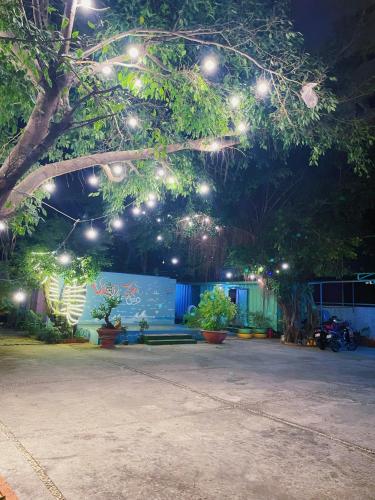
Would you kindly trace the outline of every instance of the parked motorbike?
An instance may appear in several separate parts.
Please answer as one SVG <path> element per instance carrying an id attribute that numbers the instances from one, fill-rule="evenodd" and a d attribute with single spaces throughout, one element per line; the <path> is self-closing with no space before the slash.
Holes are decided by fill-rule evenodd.
<path id="1" fill-rule="evenodd" d="M 350 351 L 354 351 L 358 347 L 359 341 L 358 342 L 359 337 L 358 332 L 354 332 L 347 321 L 340 321 L 335 315 L 327 321 L 322 323 L 322 327 L 315 328 L 314 336 L 317 346 L 322 350 L 329 346 L 333 352 L 338 352 L 340 349 L 345 348 Z"/>

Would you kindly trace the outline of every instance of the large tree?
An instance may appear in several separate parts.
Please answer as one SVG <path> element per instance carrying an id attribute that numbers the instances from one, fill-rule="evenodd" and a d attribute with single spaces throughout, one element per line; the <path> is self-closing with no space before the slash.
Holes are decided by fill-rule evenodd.
<path id="1" fill-rule="evenodd" d="M 294 31 L 288 16 L 288 2 L 221 0 L 111 2 L 111 10 L 102 4 L 89 6 L 87 1 L 4 0 L 0 16 L 0 162 L 0 216 L 9 218 L 23 205 L 40 205 L 41 196 L 37 190 L 51 178 L 82 169 L 99 167 L 103 178 L 101 189 L 104 199 L 111 203 L 111 210 L 122 211 L 124 198 L 132 196 L 143 202 L 150 191 L 161 197 L 166 188 L 176 193 L 187 193 L 198 179 L 199 173 L 194 152 L 217 154 L 224 149 L 240 144 L 243 148 L 257 145 L 264 149 L 285 150 L 294 145 L 307 145 L 313 163 L 329 148 L 340 147 L 358 168 L 367 168 L 366 148 L 369 140 L 369 133 L 352 134 L 353 126 L 337 125 L 333 117 L 338 102 L 330 87 L 326 67 L 303 51 L 303 35 Z M 166 183 L 154 171 L 160 163 L 170 182 Z M 112 168 L 120 162 L 121 169 Z"/>

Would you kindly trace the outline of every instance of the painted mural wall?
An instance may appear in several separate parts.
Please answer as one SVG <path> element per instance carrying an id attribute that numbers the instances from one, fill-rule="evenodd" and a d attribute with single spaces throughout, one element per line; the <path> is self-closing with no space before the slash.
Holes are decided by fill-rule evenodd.
<path id="1" fill-rule="evenodd" d="M 138 324 L 140 319 L 144 318 L 151 324 L 174 324 L 175 316 L 175 300 L 176 280 L 164 277 L 102 272 L 92 285 L 88 285 L 87 292 L 87 297 L 83 313 L 79 321 L 79 325 L 91 324 L 95 323 L 100 324 L 100 322 L 91 318 L 91 311 L 103 301 L 103 297 L 108 293 L 109 289 L 115 290 L 122 298 L 122 303 L 113 311 L 113 315 L 120 315 L 123 324 Z"/>

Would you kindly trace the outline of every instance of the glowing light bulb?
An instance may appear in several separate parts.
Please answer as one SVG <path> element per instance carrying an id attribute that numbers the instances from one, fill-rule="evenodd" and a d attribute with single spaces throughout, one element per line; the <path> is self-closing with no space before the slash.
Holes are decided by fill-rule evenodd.
<path id="1" fill-rule="evenodd" d="M 171 262 L 173 265 L 177 265 L 179 263 L 179 259 L 177 257 L 173 257 L 171 260 Z"/>
<path id="2" fill-rule="evenodd" d="M 137 117 L 133 116 L 129 116 L 127 120 L 127 123 L 130 128 L 135 128 L 137 127 L 139 123 Z"/>
<path id="3" fill-rule="evenodd" d="M 215 226 L 215 230 L 218 232 L 222 231 L 220 230 L 222 229 L 218 226 Z"/>
<path id="4" fill-rule="evenodd" d="M 156 172 L 156 176 L 158 177 L 162 177 L 161 178 L 165 176 L 165 170 L 162 168 L 158 168 Z"/>
<path id="5" fill-rule="evenodd" d="M 189 221 L 192 219 L 188 216 L 183 219 L 188 222 Z"/>
<path id="6" fill-rule="evenodd" d="M 26 294 L 24 291 L 20 290 L 13 294 L 13 298 L 14 302 L 19 303 L 21 303 L 25 301 L 26 299 Z"/>
<path id="7" fill-rule="evenodd" d="M 105 76 L 109 76 L 112 72 L 112 66 L 108 65 L 104 65 L 101 70 L 102 72 Z"/>
<path id="8" fill-rule="evenodd" d="M 65 265 L 69 264 L 71 261 L 72 260 L 70 254 L 69 254 L 65 252 L 58 256 L 58 260 L 60 264 Z"/>
<path id="9" fill-rule="evenodd" d="M 85 231 L 85 235 L 87 239 L 91 240 L 95 240 L 98 236 L 98 232 L 95 228 L 91 227 Z"/>
<path id="10" fill-rule="evenodd" d="M 146 202 L 147 207 L 152 208 L 154 208 L 156 205 L 156 201 L 153 199 L 148 199 Z"/>
<path id="11" fill-rule="evenodd" d="M 204 241 L 208 239 L 208 235 L 204 234 L 202 237 L 202 241 L 203 239 Z"/>
<path id="12" fill-rule="evenodd" d="M 270 85 L 269 81 L 263 78 L 261 78 L 257 80 L 256 87 L 256 91 L 259 96 L 263 97 L 267 95 L 270 90 Z"/>
<path id="13" fill-rule="evenodd" d="M 79 4 L 77 5 L 80 7 L 84 8 L 88 8 L 88 9 L 92 7 L 92 3 L 91 0 L 81 0 Z"/>
<path id="14" fill-rule="evenodd" d="M 280 274 L 280 270 L 278 268 L 276 271 L 276 274 Z"/>
<path id="15" fill-rule="evenodd" d="M 117 229 L 121 229 L 123 226 L 123 220 L 119 218 L 114 218 L 111 222 L 113 228 Z"/>
<path id="16" fill-rule="evenodd" d="M 135 80 L 134 83 L 134 87 L 138 89 L 140 89 L 144 86 L 143 85 L 142 81 L 139 78 Z"/>
<path id="17" fill-rule="evenodd" d="M 216 71 L 218 66 L 218 62 L 217 59 L 211 56 L 204 58 L 202 65 L 204 71 L 211 74 L 215 72 Z"/>
<path id="18" fill-rule="evenodd" d="M 148 198 L 150 200 L 156 200 L 156 195 L 153 193 L 149 193 Z"/>
<path id="19" fill-rule="evenodd" d="M 119 164 L 114 164 L 112 168 L 112 172 L 117 176 L 121 175 L 123 172 L 123 166 Z"/>
<path id="20" fill-rule="evenodd" d="M 155 220 L 159 223 L 161 223 L 161 218 L 158 218 Z"/>
<path id="21" fill-rule="evenodd" d="M 132 213 L 137 216 L 141 214 L 141 209 L 139 207 L 135 206 L 134 208 L 133 206 Z"/>
<path id="22" fill-rule="evenodd" d="M 241 102 L 241 98 L 237 95 L 232 95 L 229 100 L 230 106 L 234 109 L 238 108 L 239 107 Z"/>
<path id="23" fill-rule="evenodd" d="M 250 280 L 254 281 L 256 278 L 257 277 L 253 274 L 250 274 Z"/>
<path id="24" fill-rule="evenodd" d="M 207 195 L 210 191 L 210 186 L 208 184 L 204 183 L 199 186 L 199 194 L 203 195 Z"/>
<path id="25" fill-rule="evenodd" d="M 157 235 L 157 236 L 156 240 L 160 242 L 161 241 L 163 241 L 163 236 L 161 235 Z"/>
<path id="26" fill-rule="evenodd" d="M 209 146 L 209 151 L 214 152 L 216 152 L 220 150 L 220 146 L 219 142 L 215 141 L 213 141 Z"/>
<path id="27" fill-rule="evenodd" d="M 167 179 L 167 183 L 171 185 L 175 184 L 176 180 L 175 177 L 171 176 L 170 175 Z"/>
<path id="28" fill-rule="evenodd" d="M 55 186 L 54 182 L 48 181 L 48 182 L 44 184 L 43 188 L 46 192 L 51 193 L 52 193 L 56 190 L 56 186 Z"/>
<path id="29" fill-rule="evenodd" d="M 210 218 L 209 217 L 205 217 L 203 221 L 205 222 L 203 223 L 209 224 L 210 222 Z"/>
<path id="30" fill-rule="evenodd" d="M 92 186 L 97 186 L 99 183 L 99 178 L 94 174 L 93 174 L 89 176 L 87 180 L 88 180 L 88 183 Z"/>
<path id="31" fill-rule="evenodd" d="M 139 48 L 135 45 L 130 45 L 127 49 L 127 53 L 132 60 L 135 60 L 139 58 L 141 52 Z"/>
<path id="32" fill-rule="evenodd" d="M 7 226 L 6 222 L 2 221 L 0 221 L 0 231 L 5 231 L 7 227 Z"/>
<path id="33" fill-rule="evenodd" d="M 249 127 L 248 128 L 248 124 L 245 122 L 241 122 L 237 125 L 236 129 L 238 133 L 242 134 L 247 132 Z"/>
<path id="34" fill-rule="evenodd" d="M 225 276 L 227 279 L 231 279 L 233 277 L 233 273 L 229 271 L 227 272 L 226 272 Z"/>
<path id="35" fill-rule="evenodd" d="M 288 270 L 290 266 L 289 265 L 289 264 L 285 262 L 281 264 L 281 268 L 284 270 Z"/>

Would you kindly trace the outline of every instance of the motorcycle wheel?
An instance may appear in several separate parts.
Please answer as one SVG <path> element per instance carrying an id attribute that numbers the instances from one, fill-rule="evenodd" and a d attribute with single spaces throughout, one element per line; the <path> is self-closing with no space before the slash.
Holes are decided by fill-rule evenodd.
<path id="1" fill-rule="evenodd" d="M 334 352 L 339 352 L 341 346 L 339 341 L 334 339 L 330 343 L 331 350 Z"/>
<path id="2" fill-rule="evenodd" d="M 348 351 L 355 351 L 357 349 L 358 345 L 356 342 L 352 341 L 353 342 L 348 342 L 346 346 Z"/>

